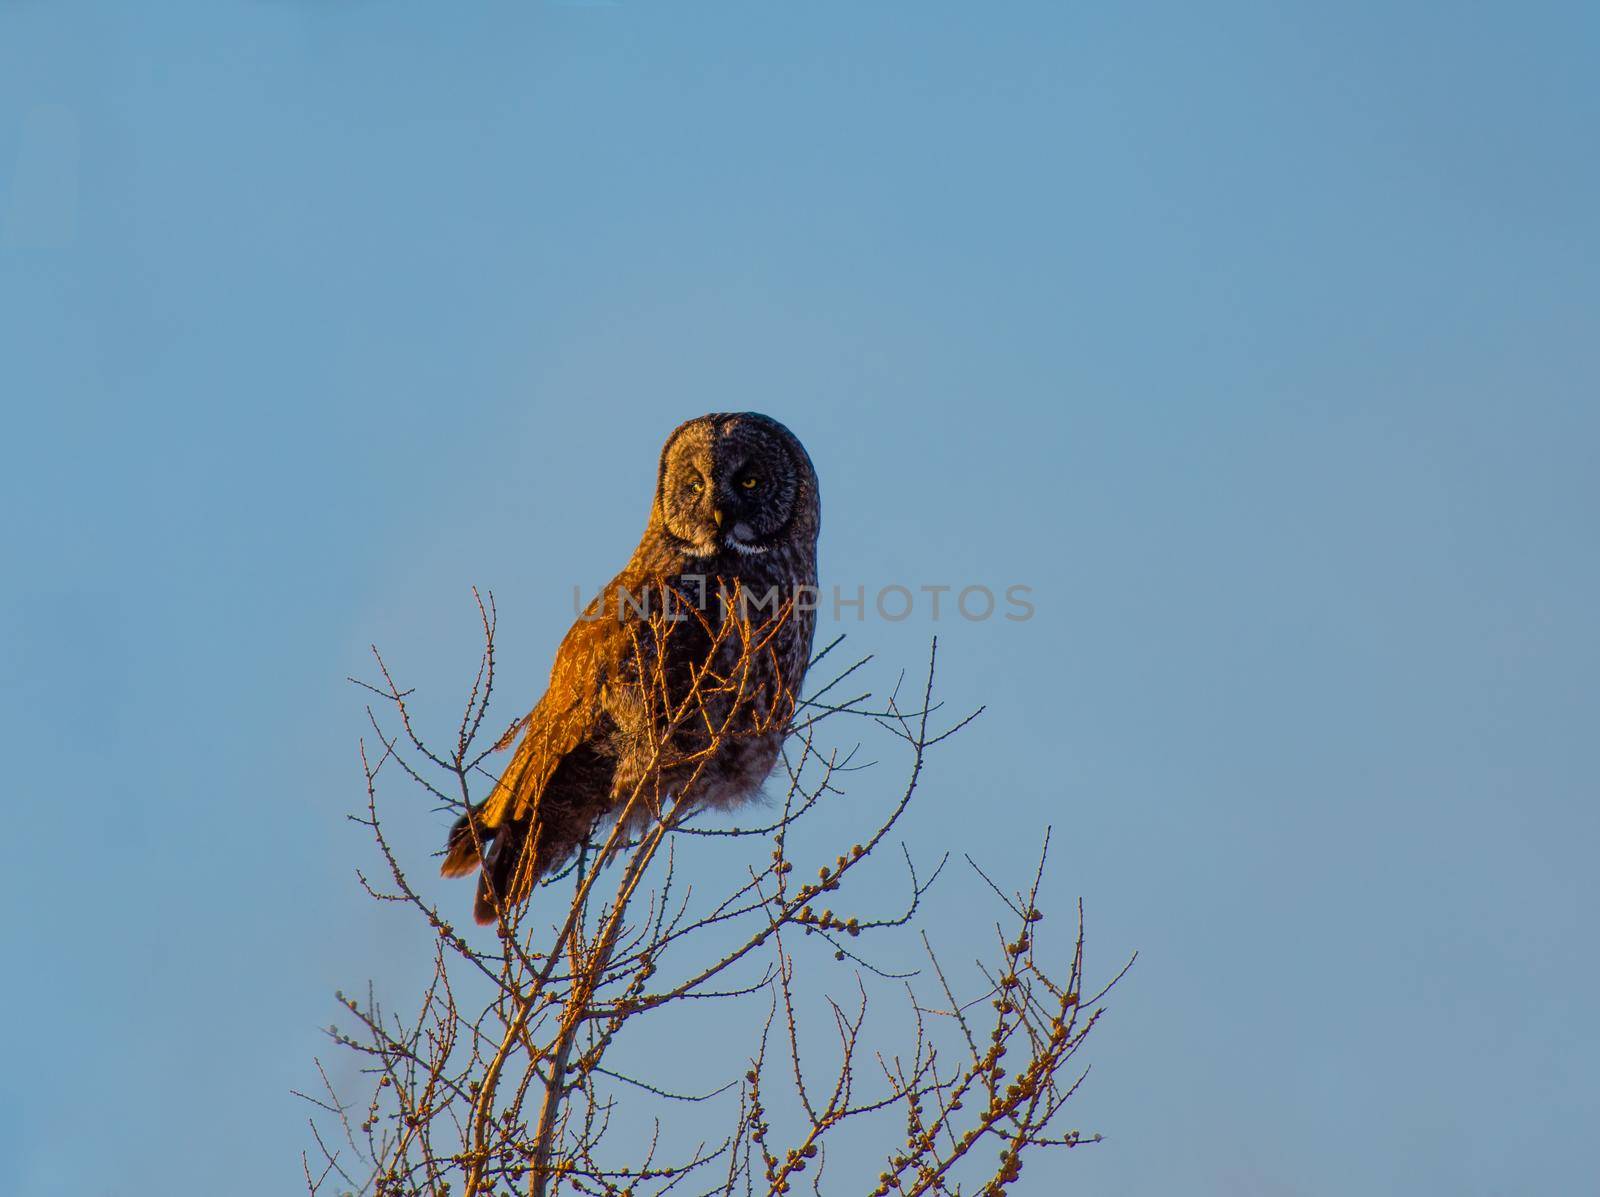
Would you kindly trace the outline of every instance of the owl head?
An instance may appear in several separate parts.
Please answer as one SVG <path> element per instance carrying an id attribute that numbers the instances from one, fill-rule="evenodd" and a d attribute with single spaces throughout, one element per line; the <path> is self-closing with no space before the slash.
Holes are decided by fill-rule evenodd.
<path id="1" fill-rule="evenodd" d="M 759 413 L 712 413 L 681 424 L 668 439 L 661 453 L 654 517 L 693 556 L 712 556 L 726 549 L 742 555 L 761 555 L 780 545 L 815 542 L 821 517 L 816 475 L 809 456 L 797 438 L 780 422 Z"/>

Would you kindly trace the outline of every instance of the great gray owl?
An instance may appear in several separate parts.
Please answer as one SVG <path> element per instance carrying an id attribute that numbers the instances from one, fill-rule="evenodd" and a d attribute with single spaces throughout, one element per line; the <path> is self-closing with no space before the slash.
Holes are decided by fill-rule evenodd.
<path id="1" fill-rule="evenodd" d="M 820 507 L 817 477 L 805 448 L 788 429 L 768 416 L 748 412 L 709 414 L 678 426 L 661 450 L 653 507 L 642 538 L 627 565 L 567 633 L 556 655 L 547 692 L 505 739 L 521 731 L 520 743 L 492 793 L 451 828 L 441 873 L 462 876 L 482 865 L 474 912 L 477 922 L 490 923 L 525 900 L 538 880 L 570 859 L 605 817 L 626 812 L 630 825 L 645 823 L 672 802 L 725 807 L 754 796 L 775 765 L 811 655 Z"/>

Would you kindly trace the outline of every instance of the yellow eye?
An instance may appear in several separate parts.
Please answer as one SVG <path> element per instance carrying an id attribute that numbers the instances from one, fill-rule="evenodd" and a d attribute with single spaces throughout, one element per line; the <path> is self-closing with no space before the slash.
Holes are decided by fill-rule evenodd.
<path id="1" fill-rule="evenodd" d="M 758 485 L 758 479 L 753 476 L 748 476 L 741 480 L 741 486 L 747 490 L 754 490 Z"/>
<path id="2" fill-rule="evenodd" d="M 702 492 L 705 488 L 705 484 L 703 480 L 696 478 L 689 483 L 689 488 L 693 493 L 698 494 Z"/>

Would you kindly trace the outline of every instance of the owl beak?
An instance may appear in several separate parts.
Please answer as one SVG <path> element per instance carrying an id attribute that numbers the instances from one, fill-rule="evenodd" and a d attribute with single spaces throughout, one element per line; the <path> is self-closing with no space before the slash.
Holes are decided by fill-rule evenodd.
<path id="1" fill-rule="evenodd" d="M 714 508 L 712 512 L 712 517 L 719 532 L 722 528 L 725 520 L 724 512 L 719 508 Z"/>

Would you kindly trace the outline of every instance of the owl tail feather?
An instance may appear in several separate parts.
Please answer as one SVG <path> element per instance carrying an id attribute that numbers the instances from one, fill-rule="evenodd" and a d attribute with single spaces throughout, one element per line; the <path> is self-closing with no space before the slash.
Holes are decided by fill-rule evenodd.
<path id="1" fill-rule="evenodd" d="M 474 907 L 474 919 L 481 925 L 494 924 L 500 912 L 508 912 L 525 901 L 532 889 L 534 880 L 533 853 L 529 851 L 529 833 L 534 821 L 530 817 L 500 826 L 495 834 L 493 844 L 488 848 L 478 885 Z"/>
<path id="2" fill-rule="evenodd" d="M 480 807 L 458 818 L 448 835 L 445 854 L 440 870 L 442 876 L 454 878 L 468 875 L 482 866 L 474 907 L 474 918 L 481 925 L 494 924 L 500 911 L 509 911 L 526 899 L 534 884 L 536 869 L 529 842 L 533 819 L 528 816 L 493 827 L 486 824 Z"/>
<path id="3" fill-rule="evenodd" d="M 481 862 L 480 851 L 488 853 L 497 832 L 484 824 L 478 811 L 474 810 L 461 816 L 453 825 L 447 837 L 445 858 L 439 871 L 443 877 L 453 878 L 465 876 L 477 869 Z"/>

